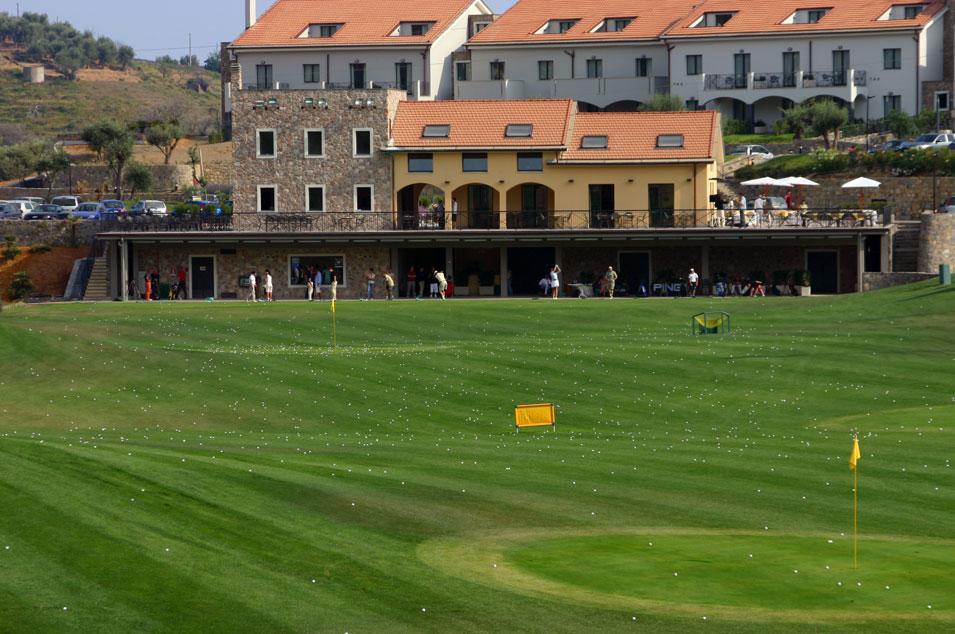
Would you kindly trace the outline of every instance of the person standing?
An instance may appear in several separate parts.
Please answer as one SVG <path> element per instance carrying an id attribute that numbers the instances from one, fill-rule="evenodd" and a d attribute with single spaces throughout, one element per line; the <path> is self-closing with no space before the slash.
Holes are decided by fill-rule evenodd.
<path id="1" fill-rule="evenodd" d="M 385 284 L 386 292 L 386 300 L 389 301 L 393 300 L 394 296 L 394 289 L 395 283 L 393 278 L 389 269 L 386 269 L 383 275 L 383 279 Z"/>
<path id="2" fill-rule="evenodd" d="M 739 201 L 739 221 L 738 226 L 743 228 L 746 224 L 745 216 L 748 206 L 748 202 L 745 194 L 741 194 Z"/>
<path id="3" fill-rule="evenodd" d="M 249 276 L 249 294 L 247 298 L 247 301 L 257 302 L 257 287 L 256 271 L 252 270 Z"/>
<path id="4" fill-rule="evenodd" d="M 269 270 L 266 270 L 265 274 L 264 283 L 264 288 L 267 302 L 273 302 L 273 280 Z"/>
<path id="5" fill-rule="evenodd" d="M 415 267 L 410 266 L 406 275 L 406 297 L 409 299 L 415 298 L 417 293 L 417 273 Z"/>
<path id="6" fill-rule="evenodd" d="M 187 281 L 187 277 L 185 269 L 180 266 L 178 270 L 177 277 L 178 280 L 177 285 L 176 300 L 182 300 L 186 299 Z"/>
<path id="7" fill-rule="evenodd" d="M 148 273 L 144 276 L 145 292 L 145 298 L 147 302 L 152 302 L 152 281 L 151 277 Z"/>
<path id="8" fill-rule="evenodd" d="M 792 191 L 788 190 L 785 197 L 786 206 L 787 210 L 791 210 L 794 208 L 793 201 Z"/>
<path id="9" fill-rule="evenodd" d="M 338 283 L 337 276 L 333 271 L 331 277 L 331 301 L 334 303 L 337 299 L 337 293 Z"/>
<path id="10" fill-rule="evenodd" d="M 317 300 L 321 301 L 323 278 L 323 272 L 320 267 L 316 267 L 315 271 L 314 280 L 314 296 Z"/>
<path id="11" fill-rule="evenodd" d="M 459 206 L 458 201 L 456 197 L 452 197 L 452 203 L 451 207 L 452 213 L 452 227 L 457 227 L 457 222 Z"/>
<path id="12" fill-rule="evenodd" d="M 615 284 L 618 277 L 617 273 L 612 266 L 609 266 L 605 276 L 607 284 L 607 290 L 610 300 L 614 299 Z"/>
<path id="13" fill-rule="evenodd" d="M 552 299 L 558 299 L 560 287 L 559 275 L 561 272 L 559 265 L 555 264 L 550 271 L 550 290 Z"/>
<path id="14" fill-rule="evenodd" d="M 438 287 L 438 291 L 440 298 L 442 301 L 446 299 L 446 293 L 448 285 L 447 280 L 443 271 L 435 271 L 435 277 L 436 283 Z"/>
<path id="15" fill-rule="evenodd" d="M 366 300 L 370 301 L 374 299 L 374 288 L 375 290 L 376 277 L 373 269 L 369 268 L 365 275 L 366 279 Z"/>
<path id="16" fill-rule="evenodd" d="M 753 219 L 751 223 L 752 225 L 757 226 L 761 225 L 763 220 L 763 213 L 765 205 L 765 200 L 763 196 L 759 195 L 756 199 L 754 203 L 754 212 Z"/>
<path id="17" fill-rule="evenodd" d="M 431 272 L 429 276 L 429 284 L 430 298 L 436 298 L 438 295 L 438 291 L 439 287 L 438 282 L 436 275 L 437 271 L 433 266 Z"/>
<path id="18" fill-rule="evenodd" d="M 422 267 L 418 267 L 417 274 L 418 293 L 417 296 L 419 298 L 423 298 L 424 294 L 427 277 L 425 269 Z"/>
<path id="19" fill-rule="evenodd" d="M 699 283 L 699 276 L 692 267 L 687 278 L 688 288 L 688 292 L 690 297 L 695 297 Z"/>
<path id="20" fill-rule="evenodd" d="M 307 295 L 307 301 L 312 302 L 313 300 L 314 291 L 315 277 L 313 277 L 313 271 L 309 270 L 306 277 Z"/>
<path id="21" fill-rule="evenodd" d="M 157 301 L 160 300 L 160 275 L 157 269 L 153 269 L 151 274 L 152 288 L 152 298 Z"/>

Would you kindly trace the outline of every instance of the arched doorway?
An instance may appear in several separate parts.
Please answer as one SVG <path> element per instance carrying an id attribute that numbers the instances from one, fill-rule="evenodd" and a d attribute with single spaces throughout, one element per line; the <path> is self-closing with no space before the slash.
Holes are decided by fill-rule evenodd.
<path id="1" fill-rule="evenodd" d="M 621 100 L 607 105 L 604 109 L 605 112 L 637 112 L 642 104 L 638 101 L 634 100 Z"/>
<path id="2" fill-rule="evenodd" d="M 507 216 L 507 229 L 537 229 L 548 228 L 553 225 L 553 215 L 555 200 L 555 192 L 547 186 L 537 183 L 523 183 L 510 188 L 506 194 Z"/>
<path id="3" fill-rule="evenodd" d="M 768 129 L 764 132 L 769 132 L 777 120 L 781 119 L 785 110 L 792 107 L 793 102 L 787 98 L 775 96 L 768 96 L 760 99 L 754 102 L 753 109 L 754 125 L 758 128 L 761 123 Z"/>
<path id="4" fill-rule="evenodd" d="M 601 108 L 594 104 L 587 102 L 581 101 L 577 101 L 578 112 L 600 112 Z"/>
<path id="5" fill-rule="evenodd" d="M 738 99 L 730 97 L 721 97 L 706 102 L 705 108 L 709 110 L 716 110 L 720 112 L 724 120 L 733 120 L 742 122 L 744 132 L 752 132 L 753 125 L 755 121 L 753 114 L 753 107 Z"/>
<path id="6" fill-rule="evenodd" d="M 399 228 L 407 230 L 424 229 L 444 229 L 444 214 L 445 204 L 443 190 L 436 186 L 426 183 L 415 183 L 404 187 L 398 191 L 397 196 L 398 218 Z"/>
<path id="7" fill-rule="evenodd" d="M 500 195 L 497 190 L 483 183 L 469 183 L 456 188 L 452 193 L 452 208 L 456 201 L 458 212 L 452 219 L 454 228 L 461 229 L 497 229 L 500 225 Z"/>

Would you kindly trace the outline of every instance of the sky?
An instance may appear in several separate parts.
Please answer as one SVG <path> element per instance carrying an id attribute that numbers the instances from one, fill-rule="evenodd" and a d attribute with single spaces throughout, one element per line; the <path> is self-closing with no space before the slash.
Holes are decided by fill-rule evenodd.
<path id="1" fill-rule="evenodd" d="M 133 47 L 139 58 L 150 59 L 167 54 L 178 58 L 188 53 L 190 31 L 192 35 L 193 52 L 201 61 L 223 41 L 231 41 L 244 29 L 245 0 L 163 0 L 159 1 L 135 0 L 19 0 L 0 0 L 0 10 L 15 16 L 18 4 L 21 13 L 27 11 L 48 14 L 51 20 L 67 21 L 80 30 L 91 30 L 98 35 L 105 35 Z M 514 0 L 486 0 L 493 10 L 502 13 Z M 257 0 L 257 7 L 260 13 L 273 4 L 274 0 Z"/>

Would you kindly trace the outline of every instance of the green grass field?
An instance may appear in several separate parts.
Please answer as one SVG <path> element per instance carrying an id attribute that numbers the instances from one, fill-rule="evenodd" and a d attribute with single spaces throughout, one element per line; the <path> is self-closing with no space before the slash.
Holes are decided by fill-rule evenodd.
<path id="1" fill-rule="evenodd" d="M 91 304 L 6 307 L 0 323 L 0 631 L 266 631 L 367 632 L 458 631 L 793 631 L 942 632 L 955 628 L 955 442 L 955 289 L 928 283 L 861 296 L 711 300 L 345 302 L 338 305 L 338 349 L 331 350 L 328 304 Z M 513 405 L 543 400 L 558 404 L 557 431 L 513 432 Z M 846 461 L 856 431 L 861 443 L 861 566 L 852 568 L 852 477 Z M 734 320 L 731 337 L 690 337 L 689 316 L 705 308 L 727 310 Z"/>

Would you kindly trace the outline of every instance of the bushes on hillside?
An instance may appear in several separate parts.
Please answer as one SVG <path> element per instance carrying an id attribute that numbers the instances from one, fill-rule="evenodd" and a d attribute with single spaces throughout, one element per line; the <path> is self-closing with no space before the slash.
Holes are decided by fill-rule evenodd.
<path id="1" fill-rule="evenodd" d="M 813 174 L 827 174 L 843 172 L 881 173 L 896 176 L 908 176 L 936 174 L 940 176 L 955 176 L 955 152 L 947 149 L 930 150 L 909 150 L 902 152 L 878 152 L 871 154 L 856 152 L 843 153 L 830 150 L 820 150 L 806 154 L 781 156 L 761 164 L 743 167 L 736 171 L 737 179 L 746 180 L 763 176 L 778 177 Z"/>

